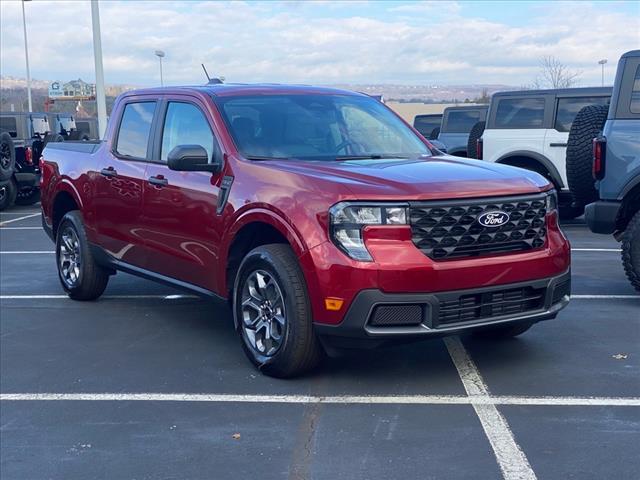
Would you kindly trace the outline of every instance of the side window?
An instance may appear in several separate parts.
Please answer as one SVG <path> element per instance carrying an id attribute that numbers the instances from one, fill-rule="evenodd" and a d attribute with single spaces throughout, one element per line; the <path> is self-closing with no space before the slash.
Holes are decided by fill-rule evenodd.
<path id="1" fill-rule="evenodd" d="M 207 152 L 209 161 L 211 161 L 214 148 L 214 139 L 212 131 L 208 121 L 200 109 L 192 104 L 177 102 L 169 102 L 167 109 L 162 137 L 161 156 L 161 160 L 166 162 L 168 155 L 174 147 L 181 145 L 201 145 Z"/>
<path id="2" fill-rule="evenodd" d="M 631 95 L 631 99 L 629 108 L 632 113 L 640 113 L 640 64 L 637 69 L 635 74 L 633 87 Z"/>
<path id="3" fill-rule="evenodd" d="M 441 121 L 441 117 L 425 115 L 419 115 L 414 118 L 414 126 L 421 134 L 425 135 L 429 135 L 435 128 L 440 127 Z"/>
<path id="4" fill-rule="evenodd" d="M 0 130 L 6 130 L 13 138 L 17 137 L 17 122 L 15 117 L 8 116 L 10 117 L 0 117 Z"/>
<path id="5" fill-rule="evenodd" d="M 506 98 L 499 100 L 495 120 L 496 128 L 543 128 L 544 122 L 545 99 L 542 97 L 537 98 L 513 98 L 515 99 Z"/>
<path id="6" fill-rule="evenodd" d="M 446 125 L 444 125 L 444 131 L 450 133 L 466 133 L 470 132 L 474 125 L 481 120 L 481 113 L 477 110 L 472 110 L 468 111 L 449 111 L 446 121 Z"/>
<path id="7" fill-rule="evenodd" d="M 580 97 L 578 98 L 562 98 L 558 99 L 555 123 L 555 130 L 562 132 L 568 132 L 578 112 L 584 107 L 590 105 L 607 105 L 610 101 L 610 97 Z"/>
<path id="8" fill-rule="evenodd" d="M 146 159 L 149 136 L 156 105 L 156 102 L 137 102 L 126 104 L 118 132 L 116 150 L 118 154 L 141 159 Z"/>

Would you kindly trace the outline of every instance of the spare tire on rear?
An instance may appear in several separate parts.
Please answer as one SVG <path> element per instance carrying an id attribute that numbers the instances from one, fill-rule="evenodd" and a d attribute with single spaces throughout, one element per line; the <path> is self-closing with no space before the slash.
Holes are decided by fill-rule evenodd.
<path id="1" fill-rule="evenodd" d="M 66 139 L 60 134 L 48 134 L 44 139 L 44 146 L 46 147 L 47 144 L 51 142 L 62 142 Z"/>
<path id="2" fill-rule="evenodd" d="M 575 117 L 570 130 L 566 153 L 566 170 L 569 189 L 578 204 L 585 205 L 597 200 L 598 196 L 592 175 L 593 151 L 592 141 L 602 131 L 608 112 L 608 105 L 590 105 L 582 108 Z"/>
<path id="3" fill-rule="evenodd" d="M 12 177 L 15 169 L 15 149 L 12 138 L 9 133 L 3 131 L 0 135 L 0 181 L 6 181 Z"/>
<path id="4" fill-rule="evenodd" d="M 467 158 L 477 159 L 477 140 L 481 138 L 483 133 L 485 129 L 486 123 L 485 121 L 478 121 L 472 128 L 469 135 L 467 146 Z"/>

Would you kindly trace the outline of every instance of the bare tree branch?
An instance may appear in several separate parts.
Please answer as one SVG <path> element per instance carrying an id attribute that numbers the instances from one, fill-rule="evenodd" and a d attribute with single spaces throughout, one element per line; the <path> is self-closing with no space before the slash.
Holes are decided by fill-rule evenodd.
<path id="1" fill-rule="evenodd" d="M 582 72 L 572 70 L 566 65 L 560 62 L 560 60 L 553 56 L 545 56 L 540 60 L 541 72 L 541 79 L 536 79 L 535 83 L 538 87 L 542 84 L 551 88 L 568 88 L 577 84 Z"/>

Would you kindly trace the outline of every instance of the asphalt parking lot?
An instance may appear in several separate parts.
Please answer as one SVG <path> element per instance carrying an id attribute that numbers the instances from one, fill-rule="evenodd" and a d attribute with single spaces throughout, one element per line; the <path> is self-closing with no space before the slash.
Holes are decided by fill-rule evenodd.
<path id="1" fill-rule="evenodd" d="M 257 373 L 243 355 L 226 306 L 182 295 L 179 291 L 120 273 L 112 279 L 103 298 L 93 303 L 72 302 L 63 295 L 56 276 L 53 246 L 41 229 L 38 209 L 21 207 L 0 214 L 0 478 L 5 479 L 155 479 L 282 478 L 425 479 L 638 479 L 640 474 L 640 295 L 628 284 L 621 267 L 617 243 L 610 237 L 591 234 L 580 220 L 563 227 L 573 247 L 573 301 L 556 320 L 541 323 L 518 339 L 496 342 L 468 338 L 431 341 L 366 352 L 328 361 L 315 373 L 295 380 L 276 380 Z"/>

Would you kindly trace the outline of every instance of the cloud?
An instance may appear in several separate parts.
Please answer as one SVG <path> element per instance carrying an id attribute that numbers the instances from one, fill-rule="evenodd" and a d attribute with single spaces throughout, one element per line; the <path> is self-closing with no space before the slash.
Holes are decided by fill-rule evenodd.
<path id="1" fill-rule="evenodd" d="M 636 48 L 640 41 L 638 16 L 627 15 L 614 5 L 607 9 L 588 3 L 560 3 L 531 8 L 531 15 L 524 24 L 494 20 L 488 15 L 465 15 L 458 2 L 428 2 L 380 4 L 376 2 L 200 2 L 102 1 L 100 7 L 105 73 L 107 82 L 146 85 L 158 84 L 158 59 L 152 54 L 157 48 L 167 52 L 163 62 L 165 83 L 201 83 L 205 80 L 200 65 L 205 62 L 210 74 L 223 75 L 230 81 L 253 82 L 263 81 L 317 83 L 446 83 L 450 84 L 495 83 L 518 85 L 531 83 L 537 72 L 540 57 L 553 54 L 572 68 L 583 70 L 582 85 L 599 83 L 600 73 L 596 60 L 607 57 L 612 64 L 624 51 Z M 32 77 L 47 79 L 93 78 L 90 2 L 54 2 L 34 1 L 26 4 Z M 0 3 L 0 69 L 3 75 L 24 76 L 20 2 L 4 2 Z"/>

